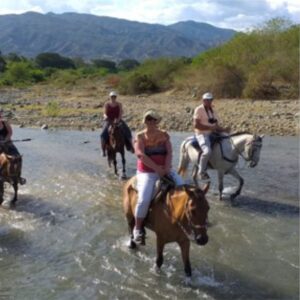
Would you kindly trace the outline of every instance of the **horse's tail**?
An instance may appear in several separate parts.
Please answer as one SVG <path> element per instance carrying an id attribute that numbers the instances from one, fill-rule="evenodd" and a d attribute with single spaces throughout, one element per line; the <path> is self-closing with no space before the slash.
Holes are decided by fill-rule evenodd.
<path id="1" fill-rule="evenodd" d="M 187 153 L 186 145 L 188 140 L 186 138 L 182 143 L 180 147 L 180 155 L 179 160 L 178 171 L 177 169 L 178 174 L 184 177 L 188 168 L 189 162 L 188 151 Z"/>

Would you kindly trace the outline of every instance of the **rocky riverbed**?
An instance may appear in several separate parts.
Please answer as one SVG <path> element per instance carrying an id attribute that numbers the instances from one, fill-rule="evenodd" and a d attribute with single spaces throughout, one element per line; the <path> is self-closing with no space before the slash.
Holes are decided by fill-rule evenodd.
<path id="1" fill-rule="evenodd" d="M 0 89 L 0 104 L 4 111 L 5 117 L 10 120 L 12 124 L 29 127 L 39 127 L 46 125 L 50 128 L 79 129 L 100 130 L 102 121 L 103 106 L 108 97 L 109 87 L 92 85 L 82 87 L 58 88 L 47 86 L 35 86 L 24 89 Z M 231 126 L 232 131 L 247 131 L 260 134 L 286 136 L 294 136 L 299 134 L 299 122 L 300 118 L 299 107 L 299 100 L 260 100 L 236 99 L 215 99 L 214 104 L 224 125 Z M 124 118 L 132 129 L 136 130 L 142 127 L 141 121 L 143 113 L 146 109 L 155 108 L 163 117 L 160 127 L 173 131 L 192 131 L 192 117 L 194 108 L 201 103 L 201 95 L 194 95 L 184 91 L 172 91 L 151 95 L 125 96 L 121 95 L 117 98 L 122 102 L 124 110 Z"/>

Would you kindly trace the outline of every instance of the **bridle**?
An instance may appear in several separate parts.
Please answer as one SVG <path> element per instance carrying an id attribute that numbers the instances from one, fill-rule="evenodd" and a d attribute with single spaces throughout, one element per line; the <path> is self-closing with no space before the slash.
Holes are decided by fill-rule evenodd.
<path id="1" fill-rule="evenodd" d="M 193 242 L 196 242 L 197 235 L 196 233 L 196 229 L 203 229 L 207 230 L 207 225 L 206 221 L 205 224 L 194 224 L 190 215 L 188 208 L 188 204 L 191 199 L 188 199 L 185 204 L 184 211 L 184 213 L 187 219 L 188 223 L 188 229 L 183 226 L 182 222 L 181 222 L 171 215 L 170 211 L 167 206 L 166 204 L 164 207 L 164 211 L 166 215 L 174 221 L 176 222 L 176 223 L 180 228 L 189 240 Z M 169 204 L 173 205 L 171 200 Z M 188 231 L 192 232 L 194 234 L 193 235 L 190 233 Z"/>
<path id="2" fill-rule="evenodd" d="M 233 147 L 242 158 L 246 161 L 251 162 L 253 161 L 253 158 L 255 151 L 253 151 L 262 147 L 262 143 L 261 142 L 256 139 L 258 138 L 252 137 L 254 138 L 250 141 L 245 144 L 247 144 L 251 143 L 252 145 L 252 147 L 248 157 L 246 157 L 243 153 L 243 151 L 240 151 L 235 145 L 231 137 L 230 136 L 230 141 Z"/>

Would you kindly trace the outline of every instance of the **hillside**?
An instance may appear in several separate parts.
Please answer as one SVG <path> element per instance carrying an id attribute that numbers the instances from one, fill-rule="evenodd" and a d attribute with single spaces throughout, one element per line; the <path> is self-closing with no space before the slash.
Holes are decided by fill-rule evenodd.
<path id="1" fill-rule="evenodd" d="M 28 57 L 34 57 L 41 52 L 55 52 L 68 57 L 81 57 L 86 59 L 101 58 L 116 60 L 131 58 L 142 60 L 148 58 L 155 58 L 163 56 L 174 57 L 182 56 L 191 57 L 230 39 L 236 32 L 232 30 L 218 28 L 204 23 L 190 22 L 182 22 L 167 26 L 129 21 L 115 18 L 73 13 L 56 14 L 52 13 L 44 14 L 30 12 L 19 15 L 0 15 L 0 50 L 4 55 L 13 52 Z"/>

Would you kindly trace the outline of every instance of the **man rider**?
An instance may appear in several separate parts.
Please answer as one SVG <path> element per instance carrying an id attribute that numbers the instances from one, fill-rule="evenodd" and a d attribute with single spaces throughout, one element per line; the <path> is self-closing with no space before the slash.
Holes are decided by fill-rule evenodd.
<path id="1" fill-rule="evenodd" d="M 210 135 L 214 132 L 220 132 L 225 131 L 225 132 L 229 131 L 229 128 L 224 128 L 219 125 L 219 118 L 214 110 L 212 105 L 213 97 L 212 93 L 208 92 L 202 95 L 202 99 L 203 103 L 197 107 L 194 112 L 193 119 L 193 124 L 196 138 L 202 151 L 200 158 L 199 165 L 199 176 L 201 181 L 206 182 L 210 181 L 210 177 L 207 173 L 207 165 L 211 155 L 211 148 Z"/>

